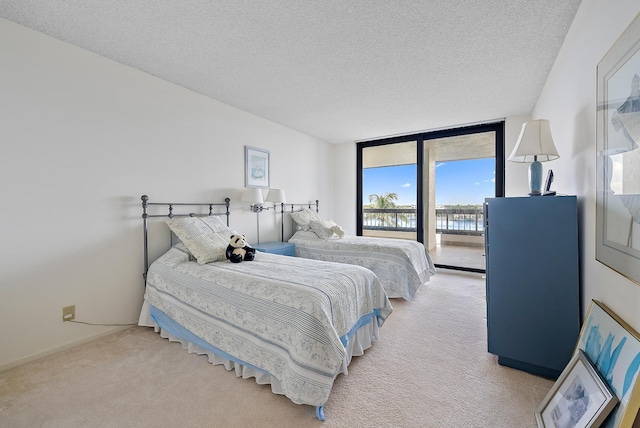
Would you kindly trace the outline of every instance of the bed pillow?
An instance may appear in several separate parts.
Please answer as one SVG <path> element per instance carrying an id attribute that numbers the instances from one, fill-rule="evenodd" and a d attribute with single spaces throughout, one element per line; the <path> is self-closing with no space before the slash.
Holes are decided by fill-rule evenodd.
<path id="1" fill-rule="evenodd" d="M 292 218 L 300 228 L 301 230 L 306 231 L 311 230 L 310 223 L 312 221 L 320 221 L 322 220 L 319 216 L 314 210 L 307 208 L 303 209 L 303 210 L 291 213 Z"/>
<path id="2" fill-rule="evenodd" d="M 233 233 L 217 216 L 208 216 L 204 217 L 175 217 L 165 221 L 169 227 L 178 237 L 196 259 L 199 265 L 226 259 L 226 248 L 229 242 L 229 238 Z"/>
<path id="3" fill-rule="evenodd" d="M 312 220 L 309 222 L 309 226 L 314 233 L 321 239 L 327 239 L 331 238 L 334 234 L 333 228 L 338 225 L 332 220 Z"/>
<path id="4" fill-rule="evenodd" d="M 341 239 L 347 236 L 347 232 L 340 226 L 338 225 L 334 222 L 332 227 L 331 228 L 331 229 L 336 236 Z"/>

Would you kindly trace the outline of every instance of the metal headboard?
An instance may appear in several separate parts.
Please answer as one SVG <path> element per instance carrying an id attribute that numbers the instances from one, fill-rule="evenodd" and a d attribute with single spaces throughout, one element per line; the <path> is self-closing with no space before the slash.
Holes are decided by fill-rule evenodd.
<path id="1" fill-rule="evenodd" d="M 305 208 L 309 208 L 310 209 L 315 206 L 316 213 L 319 213 L 319 200 L 315 200 L 315 202 L 299 203 L 281 203 L 281 214 L 282 218 L 281 227 L 281 242 L 284 242 L 284 215 L 286 211 L 291 213 L 301 211 Z M 285 207 L 289 208 L 285 211 Z M 301 207 L 297 209 L 294 207 Z"/>
<path id="2" fill-rule="evenodd" d="M 146 284 L 146 279 L 149 266 L 148 255 L 148 224 L 147 219 L 152 218 L 194 217 L 217 216 L 226 216 L 226 225 L 229 226 L 229 214 L 230 198 L 225 198 L 224 202 L 210 203 L 212 202 L 200 203 L 176 203 L 154 202 L 149 202 L 149 198 L 146 194 L 141 196 L 143 213 L 142 216 L 143 220 L 144 238 L 144 271 L 143 275 Z M 208 213 L 196 213 L 192 212 L 186 213 L 173 213 L 174 206 L 189 206 L 193 207 L 202 206 L 208 207 Z M 165 206 L 169 211 L 165 214 L 148 214 L 147 209 L 151 206 Z M 213 212 L 213 207 L 220 207 L 225 206 L 225 212 Z M 170 243 L 172 243 L 172 237 L 170 233 Z"/>

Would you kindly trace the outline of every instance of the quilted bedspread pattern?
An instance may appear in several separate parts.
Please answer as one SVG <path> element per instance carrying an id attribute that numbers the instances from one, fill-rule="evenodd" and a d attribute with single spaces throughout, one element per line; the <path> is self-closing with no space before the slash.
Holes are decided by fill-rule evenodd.
<path id="1" fill-rule="evenodd" d="M 327 401 L 333 384 L 345 357 L 345 347 L 343 342 L 362 319 L 372 315 L 380 327 L 392 311 L 392 307 L 377 277 L 369 270 L 359 267 L 263 253 L 257 253 L 254 261 L 235 263 L 221 261 L 201 265 L 189 260 L 190 254 L 180 244 L 170 250 L 153 263 L 148 272 L 145 299 L 181 325 L 219 350 L 241 361 L 266 371 L 280 382 L 285 395 L 295 403 L 321 406 Z"/>
<path id="2" fill-rule="evenodd" d="M 402 298 L 408 301 L 412 299 L 419 287 L 429 280 L 430 276 L 435 275 L 435 267 L 423 244 L 417 241 L 356 236 L 346 236 L 341 239 L 332 239 L 324 240 L 317 237 L 312 231 L 297 231 L 289 241 L 296 245 L 296 256 L 306 258 L 333 262 L 354 264 L 365 267 L 374 271 L 380 280 L 388 296 L 394 298 Z"/>

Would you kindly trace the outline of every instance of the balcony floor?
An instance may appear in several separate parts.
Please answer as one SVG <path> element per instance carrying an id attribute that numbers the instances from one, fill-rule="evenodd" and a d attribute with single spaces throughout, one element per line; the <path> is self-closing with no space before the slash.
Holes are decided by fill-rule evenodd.
<path id="1" fill-rule="evenodd" d="M 437 244 L 435 248 L 430 250 L 429 253 L 434 264 L 445 265 L 476 269 L 485 269 L 485 250 L 483 246 L 448 245 Z"/>

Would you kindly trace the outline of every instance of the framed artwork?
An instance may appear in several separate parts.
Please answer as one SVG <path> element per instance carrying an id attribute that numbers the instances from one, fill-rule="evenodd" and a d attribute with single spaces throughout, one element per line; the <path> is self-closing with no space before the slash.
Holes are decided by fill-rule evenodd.
<path id="1" fill-rule="evenodd" d="M 634 422 L 637 417 L 640 424 L 640 416 L 638 412 L 640 405 L 640 387 L 638 383 L 638 375 L 640 371 L 640 335 L 601 302 L 592 300 L 581 329 L 574 356 L 583 351 L 587 356 L 617 398 L 619 402 L 601 426 L 612 428 L 630 428 L 635 426 Z"/>
<path id="2" fill-rule="evenodd" d="M 269 188 L 270 164 L 270 152 L 268 151 L 249 146 L 245 146 L 245 187 L 264 188 Z"/>
<path id="3" fill-rule="evenodd" d="M 541 405 L 536 412 L 536 420 L 540 428 L 574 427 L 578 428 L 599 427 L 618 402 L 616 397 L 593 366 L 584 352 L 580 349 L 563 371 Z"/>
<path id="4" fill-rule="evenodd" d="M 640 140 L 640 14 L 634 20 L 606 54 L 597 67 L 597 77 L 596 168 L 597 172 L 596 193 L 596 260 L 602 263 L 640 285 L 640 151 L 638 147 Z"/>

